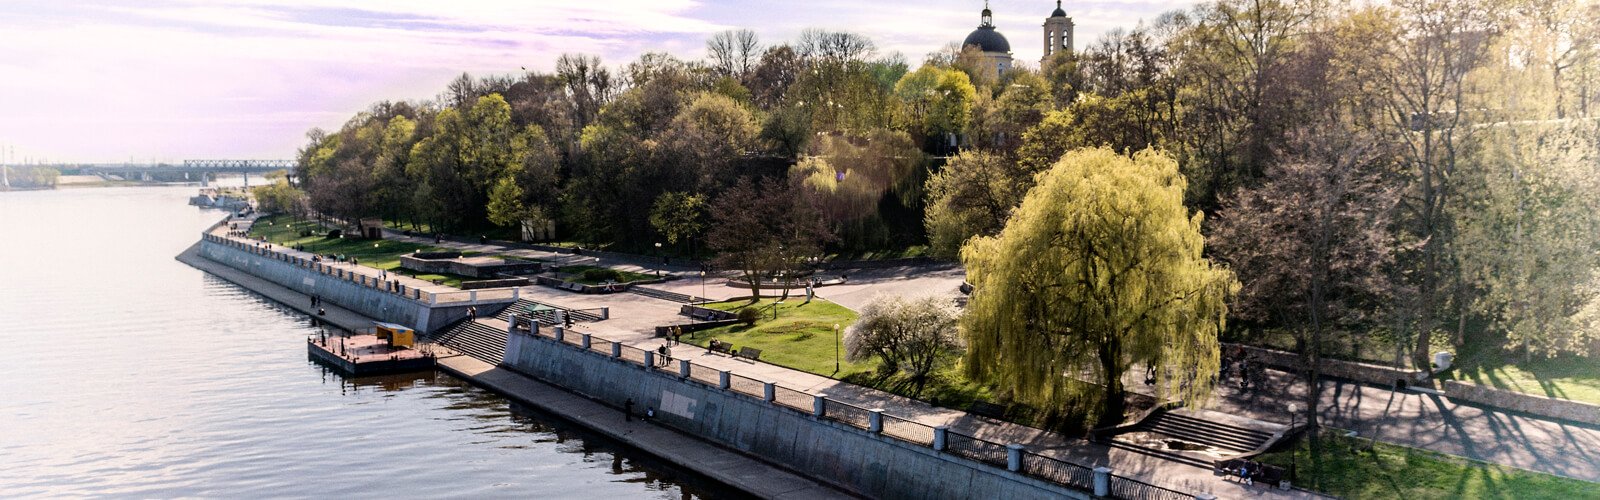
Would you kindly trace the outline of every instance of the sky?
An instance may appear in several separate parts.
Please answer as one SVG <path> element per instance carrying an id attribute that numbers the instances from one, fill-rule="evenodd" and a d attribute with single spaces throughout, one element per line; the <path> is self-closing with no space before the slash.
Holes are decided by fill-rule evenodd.
<path id="1" fill-rule="evenodd" d="M 291 159 L 313 126 L 332 130 L 374 101 L 431 99 L 461 72 L 479 75 L 551 70 L 558 55 L 569 52 L 599 55 L 607 66 L 619 66 L 648 51 L 665 51 L 684 59 L 704 58 L 704 40 L 715 31 L 739 28 L 755 30 L 764 45 L 793 40 L 805 27 L 851 31 L 872 37 L 882 54 L 899 52 L 914 63 L 951 42 L 960 42 L 977 24 L 982 1 L 960 0 L 894 1 L 866 0 L 759 1 L 743 0 L 434 1 L 418 0 L 5 0 L 0 10 L 0 162 L 13 163 L 177 162 L 186 159 Z M 1129 29 L 1162 13 L 1191 6 L 1192 0 L 1130 0 L 1126 1 L 1068 1 L 1062 5 L 1077 25 L 1075 40 L 1080 49 L 1110 29 Z M 1046 0 L 994 0 L 991 4 L 998 30 L 1008 37 L 1017 60 L 1037 62 L 1042 54 L 1042 21 L 1056 6 Z"/>

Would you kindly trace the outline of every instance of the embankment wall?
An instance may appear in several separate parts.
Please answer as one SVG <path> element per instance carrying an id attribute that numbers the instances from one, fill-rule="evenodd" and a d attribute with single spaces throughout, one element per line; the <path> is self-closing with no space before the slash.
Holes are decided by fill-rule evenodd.
<path id="1" fill-rule="evenodd" d="M 620 408 L 631 397 L 638 413 L 649 407 L 655 408 L 658 422 L 684 432 L 741 451 L 864 496 L 895 499 L 954 498 L 1088 498 L 1087 494 L 1006 470 L 974 462 L 832 421 L 736 392 L 706 385 L 551 339 L 519 332 L 510 335 L 503 366 Z"/>
<path id="2" fill-rule="evenodd" d="M 332 276 L 322 274 L 273 258 L 270 253 L 265 255 L 234 247 L 206 238 L 201 241 L 200 256 L 302 293 L 318 296 L 323 300 L 378 320 L 412 327 L 423 333 L 433 332 L 467 316 L 468 305 L 432 306 L 414 299 Z"/>

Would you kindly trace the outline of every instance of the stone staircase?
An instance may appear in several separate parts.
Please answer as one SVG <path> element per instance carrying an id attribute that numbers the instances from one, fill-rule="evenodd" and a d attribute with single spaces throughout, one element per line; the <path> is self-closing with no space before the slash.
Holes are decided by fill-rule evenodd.
<path id="1" fill-rule="evenodd" d="M 1109 444 L 1113 447 L 1159 457 L 1169 460 L 1208 469 L 1213 468 L 1213 461 L 1219 456 L 1236 455 L 1254 451 L 1270 441 L 1275 436 L 1273 432 L 1185 414 L 1167 411 L 1159 412 L 1113 438 Z M 1138 440 L 1128 438 L 1135 433 L 1143 433 Z"/>
<path id="2" fill-rule="evenodd" d="M 575 322 L 597 322 L 603 320 L 599 315 L 583 310 L 575 310 L 520 298 L 518 301 L 500 312 L 495 318 L 508 322 L 513 314 L 526 314 L 530 307 L 539 307 L 538 311 L 533 313 L 533 317 L 542 324 L 552 325 L 556 323 L 555 310 L 567 311 Z"/>
<path id="3" fill-rule="evenodd" d="M 658 289 L 639 286 L 630 286 L 629 291 L 636 294 L 648 297 L 660 299 L 683 304 L 687 304 L 698 303 L 707 301 L 707 299 L 690 295 Z"/>
<path id="4" fill-rule="evenodd" d="M 434 342 L 485 362 L 498 365 L 504 357 L 508 333 L 503 329 L 475 321 L 460 321 L 442 333 L 434 337 Z"/>

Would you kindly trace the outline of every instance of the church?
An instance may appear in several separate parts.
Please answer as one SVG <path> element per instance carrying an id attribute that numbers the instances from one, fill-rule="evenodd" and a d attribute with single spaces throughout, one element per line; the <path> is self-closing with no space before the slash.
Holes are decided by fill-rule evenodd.
<path id="1" fill-rule="evenodd" d="M 992 12 L 986 3 L 981 15 L 979 27 L 970 33 L 961 44 L 963 48 L 970 46 L 975 47 L 982 52 L 986 66 L 994 70 L 991 76 L 997 76 L 1011 69 L 1014 62 L 1008 40 L 994 26 Z M 1060 0 L 1057 0 L 1056 8 L 1045 20 L 1043 26 L 1043 44 L 1044 50 L 1041 65 L 1059 51 L 1071 52 L 1073 48 L 1073 36 L 1074 24 L 1072 18 L 1068 17 L 1062 7 Z"/>

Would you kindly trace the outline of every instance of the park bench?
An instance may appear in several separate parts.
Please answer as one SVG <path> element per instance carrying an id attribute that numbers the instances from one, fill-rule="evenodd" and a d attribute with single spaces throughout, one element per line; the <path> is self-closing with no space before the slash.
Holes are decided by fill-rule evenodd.
<path id="1" fill-rule="evenodd" d="M 968 407 L 967 411 L 972 414 L 997 419 L 1004 419 L 1006 414 L 1011 410 L 1010 405 L 1002 405 L 979 401 L 975 401 Z"/>
<path id="2" fill-rule="evenodd" d="M 746 347 L 739 349 L 736 354 L 737 357 L 747 359 L 753 362 L 759 360 L 762 351 L 758 349 L 746 346 Z"/>
<path id="3" fill-rule="evenodd" d="M 1258 464 L 1255 466 L 1260 468 L 1260 473 L 1255 477 L 1254 482 L 1272 487 L 1276 487 L 1284 477 L 1285 470 L 1280 467 L 1269 465 Z"/>
<path id="4" fill-rule="evenodd" d="M 713 353 L 718 353 L 726 355 L 733 355 L 731 343 L 721 342 L 717 342 L 708 346 L 708 350 Z"/>

